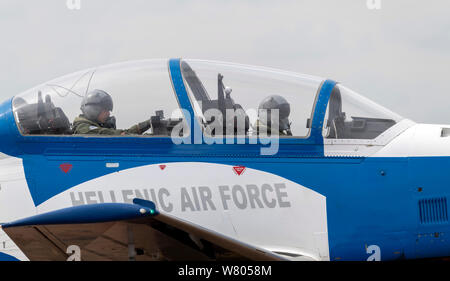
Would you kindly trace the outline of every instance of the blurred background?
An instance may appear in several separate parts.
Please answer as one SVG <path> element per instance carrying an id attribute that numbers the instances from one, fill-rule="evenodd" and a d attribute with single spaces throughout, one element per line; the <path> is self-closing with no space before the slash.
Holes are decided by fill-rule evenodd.
<path id="1" fill-rule="evenodd" d="M 91 67 L 129 60 L 178 57 L 224 61 L 271 67 L 334 79 L 399 114 L 420 123 L 450 124 L 450 79 L 450 2 L 446 0 L 370 0 L 344 0 L 171 0 L 160 1 L 146 0 L 38 0 L 0 0 L 0 99 L 4 100 L 39 84 L 63 75 Z"/>

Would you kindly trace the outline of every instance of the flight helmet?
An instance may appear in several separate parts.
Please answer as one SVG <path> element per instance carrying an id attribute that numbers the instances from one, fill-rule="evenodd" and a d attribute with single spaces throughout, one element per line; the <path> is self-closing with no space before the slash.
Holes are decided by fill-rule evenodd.
<path id="1" fill-rule="evenodd" d="M 106 91 L 96 89 L 88 93 L 83 99 L 81 105 L 81 110 L 84 116 L 88 119 L 93 121 L 97 121 L 97 118 L 103 110 L 113 111 L 113 101 L 110 95 Z"/>
<path id="2" fill-rule="evenodd" d="M 272 113 L 276 114 L 274 110 L 278 110 L 278 114 L 279 114 L 278 118 L 274 117 L 274 122 L 278 122 L 280 132 L 284 130 L 289 130 L 290 126 L 289 118 L 290 112 L 290 105 L 285 98 L 279 95 L 272 95 L 265 98 L 260 104 L 258 109 L 258 113 L 259 121 L 266 125 L 266 126 L 271 127 L 272 117 L 271 118 Z M 264 110 L 267 113 L 263 113 Z"/>

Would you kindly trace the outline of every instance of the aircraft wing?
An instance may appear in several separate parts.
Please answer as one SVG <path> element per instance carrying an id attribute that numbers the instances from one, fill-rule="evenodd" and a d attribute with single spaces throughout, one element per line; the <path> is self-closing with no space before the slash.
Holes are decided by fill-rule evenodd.
<path id="1" fill-rule="evenodd" d="M 101 260 L 200 260 L 258 260 L 263 261 L 284 260 L 288 258 L 261 248 L 245 243 L 170 215 L 159 213 L 152 202 L 135 198 L 134 204 L 110 203 L 78 206 L 59 210 L 31 217 L 2 225 L 3 229 L 30 260 Z"/>

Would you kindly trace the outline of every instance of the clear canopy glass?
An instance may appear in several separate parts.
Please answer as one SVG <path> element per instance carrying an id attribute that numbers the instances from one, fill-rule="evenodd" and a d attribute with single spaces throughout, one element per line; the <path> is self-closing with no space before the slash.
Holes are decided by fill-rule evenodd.
<path id="1" fill-rule="evenodd" d="M 203 131 L 207 136 L 230 135 L 256 136 L 264 133 L 277 134 L 283 137 L 305 138 L 309 136 L 315 102 L 323 81 L 323 78 L 263 67 L 220 62 L 197 60 L 181 60 L 181 71 L 188 94 L 197 118 L 202 124 Z M 115 118 L 115 127 L 119 129 L 141 126 L 143 121 L 151 123 L 145 136 L 163 136 L 170 137 L 174 127 L 183 122 L 183 115 L 172 83 L 167 59 L 129 62 L 89 69 L 65 76 L 40 85 L 14 97 L 13 102 L 13 109 L 17 124 L 23 135 L 74 135 L 73 126 L 74 120 L 83 116 L 81 105 L 84 97 L 93 90 L 100 90 L 109 94 L 113 102 L 112 114 Z M 334 139 L 373 139 L 404 118 L 338 84 L 332 91 L 323 128 L 325 138 Z M 188 136 L 188 131 L 181 130 L 180 135 Z M 221 130 L 216 127 L 219 123 Z"/>
<path id="2" fill-rule="evenodd" d="M 91 91 L 96 89 L 104 91 L 110 95 L 113 101 L 113 109 L 111 114 L 114 114 L 116 121 L 116 128 L 125 129 L 144 121 L 149 120 L 153 117 L 162 120 L 172 117 L 177 118 L 182 116 L 179 109 L 178 103 L 173 91 L 168 71 L 167 60 L 147 60 L 143 61 L 130 62 L 111 65 L 85 70 L 56 79 L 38 86 L 16 96 L 13 100 L 13 110 L 20 129 L 23 134 L 40 135 L 68 135 L 72 134 L 70 126 L 74 120 L 82 114 L 80 107 L 84 96 Z M 150 135 L 160 134 L 150 131 L 146 132 Z"/>
<path id="3" fill-rule="evenodd" d="M 200 118 L 207 129 L 211 122 L 211 110 L 223 112 L 226 116 L 227 126 L 235 124 L 238 134 L 255 135 L 259 133 L 261 127 L 269 127 L 277 124 L 278 130 L 272 129 L 272 133 L 278 133 L 282 136 L 307 137 L 310 130 L 309 125 L 316 96 L 321 84 L 324 79 L 317 77 L 268 68 L 220 62 L 197 60 L 183 60 L 181 65 L 183 76 L 188 87 L 190 97 L 193 102 L 196 113 Z M 227 111 L 235 114 L 238 118 L 229 118 Z M 271 113 L 270 109 L 277 110 L 278 114 Z M 240 122 L 236 120 L 240 118 L 245 121 Z M 223 134 L 227 132 L 224 127 Z M 263 113 L 264 109 L 268 112 Z M 267 117 L 271 114 L 271 118 Z M 279 119 L 277 123 L 275 119 Z"/>
<path id="4" fill-rule="evenodd" d="M 328 106 L 326 117 L 324 124 L 324 137 L 331 139 L 374 139 L 403 119 L 403 117 L 364 97 L 340 84 L 337 84 L 331 94 Z"/>

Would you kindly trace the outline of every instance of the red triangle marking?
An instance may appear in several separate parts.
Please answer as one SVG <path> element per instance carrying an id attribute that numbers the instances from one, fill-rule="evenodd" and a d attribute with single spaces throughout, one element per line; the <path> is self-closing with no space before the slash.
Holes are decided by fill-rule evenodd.
<path id="1" fill-rule="evenodd" d="M 163 170 L 166 168 L 166 165 L 159 165 L 160 169 Z"/>
<path id="2" fill-rule="evenodd" d="M 62 164 L 61 163 L 60 168 L 64 173 L 68 173 L 72 168 L 72 164 Z"/>
<path id="3" fill-rule="evenodd" d="M 237 166 L 233 167 L 233 169 L 238 176 L 239 176 L 245 171 L 246 167 L 242 166 Z"/>

